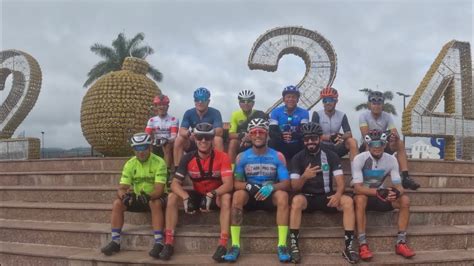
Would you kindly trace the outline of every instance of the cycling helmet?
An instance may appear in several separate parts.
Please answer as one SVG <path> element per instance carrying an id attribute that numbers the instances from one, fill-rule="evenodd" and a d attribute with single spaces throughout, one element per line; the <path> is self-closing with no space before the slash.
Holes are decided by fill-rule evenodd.
<path id="1" fill-rule="evenodd" d="M 143 145 L 148 145 L 152 144 L 152 140 L 150 135 L 146 133 L 135 133 L 131 138 L 131 146 L 133 147 Z"/>
<path id="2" fill-rule="evenodd" d="M 327 87 L 320 91 L 320 97 L 321 99 L 326 98 L 338 98 L 338 91 L 335 89 L 331 87 Z"/>
<path id="3" fill-rule="evenodd" d="M 384 142 L 388 141 L 387 140 L 387 134 L 384 132 L 380 130 L 376 129 L 373 129 L 368 132 L 368 133 L 364 138 L 366 143 L 370 143 L 371 141 L 375 141 L 380 140 Z"/>
<path id="4" fill-rule="evenodd" d="M 378 91 L 372 91 L 369 93 L 368 100 L 370 102 L 374 101 L 377 102 L 384 102 L 385 98 L 382 92 Z"/>
<path id="5" fill-rule="evenodd" d="M 282 94 L 283 98 L 286 94 L 292 93 L 295 94 L 299 97 L 300 96 L 300 92 L 298 88 L 298 87 L 292 85 L 288 85 L 290 86 L 285 87 L 282 92 Z"/>
<path id="6" fill-rule="evenodd" d="M 255 99 L 255 95 L 253 91 L 245 89 L 241 91 L 240 91 L 238 95 L 238 100 L 253 100 Z"/>
<path id="7" fill-rule="evenodd" d="M 316 135 L 320 136 L 324 134 L 323 133 L 321 126 L 317 123 L 313 122 L 309 122 L 307 123 L 302 125 L 301 130 L 303 134 L 303 136 L 310 135 Z"/>
<path id="8" fill-rule="evenodd" d="M 199 87 L 201 88 L 197 88 L 194 92 L 194 99 L 197 100 L 209 100 L 211 95 L 209 90 L 203 87 Z"/>
<path id="9" fill-rule="evenodd" d="M 249 131 L 255 128 L 260 128 L 264 129 L 268 131 L 269 129 L 269 123 L 267 120 L 260 118 L 253 118 L 249 123 L 247 129 Z"/>
<path id="10" fill-rule="evenodd" d="M 202 122 L 202 123 L 197 124 L 193 131 L 195 133 L 193 134 L 202 135 L 214 135 L 215 133 L 214 129 L 212 124 L 206 122 Z"/>
<path id="11" fill-rule="evenodd" d="M 154 97 L 153 103 L 159 105 L 169 105 L 170 101 L 169 97 L 165 95 L 159 95 Z"/>

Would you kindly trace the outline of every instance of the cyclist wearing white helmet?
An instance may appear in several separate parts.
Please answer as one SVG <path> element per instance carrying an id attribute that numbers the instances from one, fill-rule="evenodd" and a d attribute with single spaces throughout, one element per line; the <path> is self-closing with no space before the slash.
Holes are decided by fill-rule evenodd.
<path id="1" fill-rule="evenodd" d="M 113 203 L 111 219 L 111 235 L 112 241 L 107 245 L 101 249 L 101 252 L 108 256 L 120 251 L 121 236 L 121 232 L 124 222 L 124 211 L 137 212 L 147 212 L 151 211 L 153 232 L 155 241 L 152 249 L 148 254 L 157 259 L 163 248 L 163 235 L 164 213 L 163 209 L 166 204 L 166 198 L 168 190 L 167 185 L 167 173 L 166 164 L 164 160 L 151 152 L 152 137 L 146 133 L 136 133 L 131 139 L 131 145 L 136 155 L 128 160 L 124 165 L 116 198 Z"/>
<path id="2" fill-rule="evenodd" d="M 255 102 L 255 95 L 253 91 L 246 89 L 239 92 L 238 97 L 240 108 L 240 110 L 234 111 L 231 116 L 229 134 L 229 146 L 228 150 L 229 156 L 233 163 L 238 153 L 245 150 L 251 146 L 250 138 L 248 137 L 247 130 L 248 123 L 255 118 L 263 118 L 267 119 L 269 116 L 262 111 L 253 109 Z"/>

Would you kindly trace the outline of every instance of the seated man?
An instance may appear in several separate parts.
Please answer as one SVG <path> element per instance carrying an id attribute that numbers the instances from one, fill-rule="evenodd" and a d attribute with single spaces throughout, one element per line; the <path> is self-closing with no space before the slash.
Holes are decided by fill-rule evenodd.
<path id="1" fill-rule="evenodd" d="M 240 231 L 243 218 L 243 208 L 249 211 L 254 210 L 264 210 L 273 211 L 277 208 L 276 219 L 278 227 L 278 257 L 281 262 L 288 262 L 290 258 L 287 247 L 288 219 L 289 209 L 287 192 L 290 188 L 290 182 L 284 156 L 279 152 L 267 147 L 268 123 L 265 119 L 257 118 L 250 121 L 248 126 L 248 130 L 252 143 L 252 148 L 241 153 L 237 156 L 234 174 L 234 186 L 235 190 L 232 201 L 231 230 L 232 246 L 224 258 L 226 261 L 235 262 L 240 254 Z"/>
<path id="2" fill-rule="evenodd" d="M 408 196 L 403 193 L 397 160 L 392 155 L 383 152 L 387 142 L 387 135 L 379 130 L 372 130 L 364 137 L 369 149 L 370 150 L 357 155 L 352 163 L 352 183 L 354 187 L 355 197 L 354 195 L 359 246 L 359 255 L 362 260 L 370 260 L 373 256 L 368 246 L 365 233 L 366 227 L 366 210 L 379 211 L 392 211 L 394 208 L 399 209 L 398 218 L 398 232 L 396 248 L 396 253 L 406 258 L 414 257 L 415 253 L 410 249 L 406 243 L 406 232 L 409 220 L 409 212 L 410 204 Z M 392 186 L 385 187 L 384 182 L 389 174 L 390 175 Z"/>
<path id="3" fill-rule="evenodd" d="M 368 97 L 368 103 L 369 111 L 362 113 L 359 118 L 359 123 L 361 134 L 362 136 L 366 136 L 370 130 L 376 129 L 384 132 L 389 131 L 389 144 L 384 151 L 393 155 L 396 151 L 396 156 L 401 170 L 402 182 L 403 188 L 415 190 L 418 189 L 420 185 L 410 178 L 408 172 L 408 165 L 407 156 L 404 143 L 399 136 L 391 115 L 383 110 L 383 106 L 385 98 L 382 92 L 378 91 L 372 91 Z M 367 150 L 367 145 L 361 147 L 361 151 Z"/>
<path id="4" fill-rule="evenodd" d="M 248 124 L 252 119 L 257 118 L 262 118 L 267 119 L 269 116 L 262 111 L 252 109 L 255 102 L 255 95 L 253 91 L 249 90 L 241 90 L 238 95 L 239 104 L 241 109 L 232 113 L 230 122 L 229 137 L 229 155 L 231 162 L 235 162 L 237 154 L 251 147 L 251 142 L 249 137 L 247 133 L 247 128 Z"/>
<path id="5" fill-rule="evenodd" d="M 214 129 L 210 123 L 199 123 L 194 129 L 194 138 L 198 149 L 183 156 L 177 169 L 173 180 L 171 184 L 171 192 L 168 197 L 168 202 L 166 212 L 166 234 L 165 246 L 160 255 L 160 259 L 167 260 L 172 256 L 174 249 L 174 231 L 176 227 L 178 218 L 178 204 L 182 199 L 184 206 L 185 213 L 192 214 L 199 209 L 202 212 L 208 212 L 220 208 L 220 224 L 221 230 L 219 244 L 212 258 L 218 262 L 223 262 L 223 257 L 227 251 L 226 247 L 229 233 L 231 194 L 233 187 L 233 181 L 230 161 L 226 153 L 213 148 L 212 144 L 215 134 Z M 183 182 L 186 176 L 189 176 L 193 184 L 194 190 L 190 191 L 183 190 Z"/>
<path id="6" fill-rule="evenodd" d="M 305 149 L 296 154 L 292 159 L 290 171 L 291 185 L 293 192 L 297 193 L 292 199 L 290 215 L 290 254 L 294 263 L 300 263 L 301 256 L 298 244 L 299 230 L 301 223 L 302 211 L 309 212 L 313 212 L 319 210 L 326 212 L 334 212 L 343 211 L 343 224 L 345 232 L 345 249 L 342 253 L 343 257 L 350 263 L 358 263 L 358 255 L 353 249 L 355 222 L 354 207 L 352 198 L 343 194 L 345 189 L 345 181 L 339 157 L 332 151 L 320 146 L 320 139 L 323 134 L 321 127 L 316 123 L 311 122 L 302 126 L 302 130 Z M 332 177 L 336 182 L 337 189 L 334 192 Z"/>
<path id="7" fill-rule="evenodd" d="M 124 211 L 137 212 L 146 212 L 151 210 L 153 231 L 154 233 L 155 243 L 149 255 L 156 258 L 163 248 L 163 236 L 162 232 L 164 223 L 163 208 L 165 206 L 167 189 L 167 172 L 166 165 L 163 159 L 151 153 L 151 137 L 145 133 L 136 133 L 131 139 L 131 145 L 135 151 L 135 156 L 128 160 L 123 168 L 120 184 L 117 194 L 117 198 L 113 203 L 111 223 L 112 241 L 107 245 L 101 249 L 101 252 L 108 256 L 120 251 L 121 232 L 124 222 Z"/>
<path id="8" fill-rule="evenodd" d="M 298 100 L 299 102 L 300 93 L 298 88 L 294 86 L 286 86 L 283 91 L 282 94 L 284 105 L 276 108 L 270 113 L 270 138 L 269 147 L 281 152 L 285 157 L 287 161 L 290 161 L 293 156 L 304 148 L 300 127 L 304 124 L 309 122 L 309 115 L 308 111 L 297 106 Z"/>
<path id="9" fill-rule="evenodd" d="M 174 166 L 173 161 L 173 149 L 174 141 L 177 135 L 179 122 L 178 119 L 168 114 L 168 110 L 170 101 L 167 95 L 159 95 L 154 98 L 153 104 L 155 116 L 149 119 L 146 127 L 145 132 L 152 136 L 153 140 L 153 153 L 163 157 L 166 163 L 168 169 L 174 171 L 174 169 L 170 169 Z"/>
<path id="10" fill-rule="evenodd" d="M 191 135 L 189 129 L 193 129 L 198 124 L 204 122 L 212 124 L 215 131 L 215 135 L 213 143 L 215 148 L 220 151 L 223 151 L 224 147 L 223 140 L 223 126 L 221 114 L 218 110 L 211 107 L 209 107 L 211 93 L 207 89 L 202 87 L 194 90 L 194 98 L 195 108 L 192 108 L 186 111 L 183 117 L 174 146 L 174 157 L 175 169 L 180 161 L 184 151 L 188 152 L 191 151 L 196 150 L 196 146 L 193 135 Z"/>
<path id="11" fill-rule="evenodd" d="M 335 108 L 338 101 L 338 94 L 337 90 L 331 87 L 327 87 L 321 91 L 320 95 L 325 109 L 313 112 L 311 121 L 320 124 L 323 131 L 323 134 L 321 140 L 324 145 L 331 149 L 340 157 L 342 157 L 349 153 L 350 162 L 358 153 L 357 141 L 352 136 L 351 129 L 346 114 L 340 111 Z M 339 133 L 342 128 L 343 134 Z"/>

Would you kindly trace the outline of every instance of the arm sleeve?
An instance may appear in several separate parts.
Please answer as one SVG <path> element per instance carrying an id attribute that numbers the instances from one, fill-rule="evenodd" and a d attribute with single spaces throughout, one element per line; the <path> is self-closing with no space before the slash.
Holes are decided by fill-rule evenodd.
<path id="1" fill-rule="evenodd" d="M 214 117 L 213 126 L 215 128 L 222 128 L 223 126 L 222 117 L 220 111 L 215 109 L 215 113 Z"/>
<path id="2" fill-rule="evenodd" d="M 244 182 L 246 181 L 245 170 L 245 160 L 246 159 L 242 158 L 243 153 L 240 153 L 237 157 L 236 159 L 234 172 L 234 176 L 236 180 Z"/>
<path id="3" fill-rule="evenodd" d="M 189 129 L 190 125 L 190 120 L 189 122 L 190 116 L 190 110 L 188 110 L 184 113 L 181 125 L 182 129 L 183 128 Z"/>
<path id="4" fill-rule="evenodd" d="M 132 179 L 133 175 L 132 170 L 132 162 L 129 160 L 124 166 L 122 172 L 121 178 L 120 180 L 120 184 L 128 185 L 132 185 Z"/>
<path id="5" fill-rule="evenodd" d="M 312 115 L 311 122 L 314 122 L 319 124 L 320 123 L 320 119 L 319 115 L 317 111 L 314 111 Z"/>
<path id="6" fill-rule="evenodd" d="M 342 120 L 342 128 L 344 133 L 352 131 L 351 130 L 350 126 L 348 120 L 348 119 L 345 113 Z"/>
<path id="7" fill-rule="evenodd" d="M 157 159 L 159 159 L 158 161 L 159 165 L 156 170 L 155 175 L 155 183 L 160 183 L 166 185 L 167 183 L 167 168 L 166 164 L 164 160 L 160 158 Z"/>
<path id="8" fill-rule="evenodd" d="M 289 175 L 288 170 L 284 162 L 285 158 L 283 154 L 281 152 L 277 152 L 278 154 L 277 161 L 278 165 L 277 166 L 277 170 L 278 180 L 280 181 L 284 181 L 289 179 Z"/>
<path id="9" fill-rule="evenodd" d="M 401 184 L 401 179 L 399 171 L 399 166 L 396 158 L 391 156 L 392 160 L 392 168 L 390 174 L 392 183 L 395 185 Z"/>
<path id="10" fill-rule="evenodd" d="M 362 169 L 363 165 L 362 160 L 363 162 L 363 157 L 359 156 L 356 156 L 351 164 L 352 179 L 351 183 L 355 184 L 358 183 L 363 183 L 363 176 Z"/>
<path id="11" fill-rule="evenodd" d="M 365 116 L 365 113 L 361 113 L 359 116 L 359 127 L 364 127 L 368 126 L 368 123 Z"/>

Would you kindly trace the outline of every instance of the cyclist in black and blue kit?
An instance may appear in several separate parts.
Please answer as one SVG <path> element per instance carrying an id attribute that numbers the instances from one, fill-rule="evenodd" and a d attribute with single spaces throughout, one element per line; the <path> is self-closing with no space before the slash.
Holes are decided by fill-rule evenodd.
<path id="1" fill-rule="evenodd" d="M 287 246 L 288 220 L 289 216 L 288 193 L 290 189 L 290 181 L 284 156 L 279 152 L 267 147 L 268 127 L 268 122 L 260 117 L 249 121 L 248 130 L 252 143 L 252 148 L 248 149 L 237 156 L 234 174 L 234 187 L 235 191 L 232 199 L 231 222 L 231 231 L 232 247 L 224 257 L 225 261 L 235 262 L 240 254 L 240 229 L 243 219 L 243 208 L 249 211 L 254 210 L 263 210 L 274 211 L 276 208 L 276 220 L 278 227 L 278 257 L 281 262 L 288 262 L 291 258 L 288 252 Z"/>
<path id="2" fill-rule="evenodd" d="M 300 129 L 301 125 L 309 122 L 309 112 L 306 110 L 297 106 L 300 95 L 299 89 L 295 86 L 290 85 L 284 88 L 282 94 L 284 105 L 276 108 L 270 113 L 270 137 L 269 146 L 283 153 L 287 161 L 290 161 L 293 156 L 304 148 L 304 146 Z"/>

